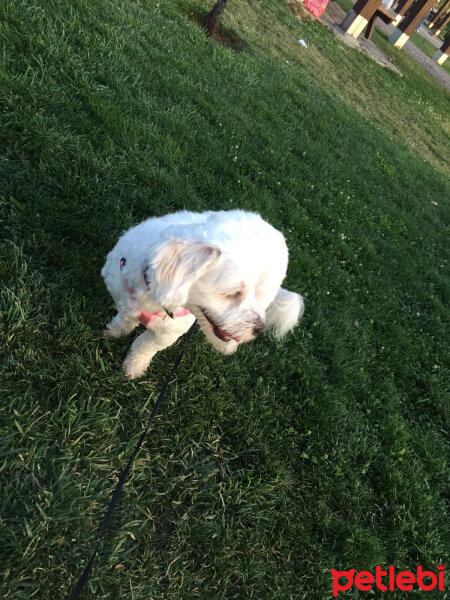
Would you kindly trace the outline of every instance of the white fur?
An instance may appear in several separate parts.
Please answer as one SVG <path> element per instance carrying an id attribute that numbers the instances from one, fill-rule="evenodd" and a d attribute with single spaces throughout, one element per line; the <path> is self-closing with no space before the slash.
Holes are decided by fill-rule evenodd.
<path id="1" fill-rule="evenodd" d="M 147 326 L 147 330 L 135 340 L 124 363 L 124 369 L 128 379 L 143 375 L 155 353 L 169 346 L 187 331 L 196 317 L 206 337 L 218 351 L 227 354 L 234 352 L 239 345 L 254 338 L 262 328 L 269 327 L 276 337 L 282 337 L 295 326 L 303 314 L 304 304 L 301 295 L 280 288 L 287 270 L 288 252 L 283 235 L 262 219 L 259 215 L 238 210 L 200 213 L 181 212 L 158 218 L 151 218 L 126 232 L 108 255 L 102 274 L 119 312 L 107 326 L 106 335 L 116 337 L 130 333 L 139 323 L 137 318 L 142 311 L 152 313 L 176 312 L 183 308 L 189 309 L 192 314 L 171 318 L 155 317 Z M 126 258 L 126 263 L 121 269 L 121 258 Z"/>
<path id="2" fill-rule="evenodd" d="M 302 317 L 304 312 L 304 301 L 302 296 L 293 292 L 280 288 L 277 293 L 276 297 L 266 310 L 266 325 L 277 338 L 281 338 L 291 331 Z"/>

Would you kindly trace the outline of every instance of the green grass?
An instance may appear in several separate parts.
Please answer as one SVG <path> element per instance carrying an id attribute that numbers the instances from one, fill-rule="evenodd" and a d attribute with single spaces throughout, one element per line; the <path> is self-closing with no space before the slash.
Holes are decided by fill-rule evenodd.
<path id="1" fill-rule="evenodd" d="M 355 3 L 351 1 L 353 0 L 329 0 L 332 1 L 336 1 L 339 6 L 347 13 L 349 10 L 353 8 L 354 4 Z"/>
<path id="2" fill-rule="evenodd" d="M 403 51 L 398 51 L 390 44 L 384 44 L 382 49 L 388 56 L 401 57 L 401 62 L 406 62 L 408 68 L 414 68 L 414 64 L 417 69 L 422 69 L 418 64 Z M 413 43 L 428 56 L 431 57 L 436 53 L 436 47 L 429 42 L 416 32 L 413 32 L 410 38 L 410 42 Z M 347 12 L 353 7 L 354 3 L 352 0 L 335 0 L 344 11 Z M 376 26 L 374 33 L 378 31 L 378 37 L 375 35 L 372 36 L 372 41 L 376 43 L 376 45 L 380 47 L 378 42 L 381 36 L 386 41 L 389 37 Z M 440 67 L 450 73 L 450 61 L 447 61 Z M 398 59 L 395 65 L 398 66 Z M 404 60 L 406 56 L 406 61 Z"/>
<path id="3" fill-rule="evenodd" d="M 433 57 L 437 50 L 437 48 L 416 32 L 413 32 L 409 39 L 413 43 L 428 56 L 431 58 Z M 441 67 L 449 73 L 450 73 L 450 66 L 448 58 Z M 443 42 L 441 39 L 441 43 Z"/>
<path id="4" fill-rule="evenodd" d="M 426 54 L 427 56 L 432 57 L 436 52 L 437 48 L 430 43 L 417 32 L 413 32 L 410 37 L 410 41 Z"/>
<path id="5" fill-rule="evenodd" d="M 193 21 L 212 4 L 193 0 L 149 2 L 9 0 L 0 8 L 3 47 L 0 88 L 2 111 L 0 179 L 2 241 L 0 331 L 2 344 L 0 426 L 2 576 L 0 586 L 4 600 L 65 598 L 91 553 L 98 525 L 120 471 L 139 436 L 179 345 L 157 356 L 146 378 L 130 384 L 119 369 L 131 340 L 104 341 L 100 333 L 114 311 L 99 273 L 105 257 L 122 230 L 149 216 L 185 208 L 195 210 L 240 207 L 258 212 L 284 232 L 291 253 L 286 287 L 306 294 L 307 310 L 302 326 L 280 344 L 263 337 L 229 358 L 217 355 L 197 332 L 143 451 L 135 464 L 84 598 L 121 600 L 227 598 L 328 600 L 331 596 L 330 568 L 374 569 L 377 564 L 413 569 L 419 564 L 432 569 L 449 555 L 446 513 L 449 348 L 448 145 L 446 118 L 448 94 L 399 53 L 400 78 L 340 43 L 319 24 L 296 21 L 283 3 L 231 1 L 223 23 L 245 40 L 238 54 L 207 39 Z"/>
<path id="6" fill-rule="evenodd" d="M 373 35 L 372 40 L 385 54 L 393 59 L 394 63 L 403 75 L 411 79 L 417 79 L 418 83 L 418 88 L 422 89 L 427 88 L 430 82 L 435 80 L 413 59 L 403 50 L 398 50 L 392 46 L 388 41 L 388 35 L 376 27 Z M 446 132 L 449 132 L 448 121 L 446 118 L 443 124 Z M 445 62 L 441 68 L 449 69 Z M 412 42 L 415 43 L 415 39 L 411 35 Z M 427 44 L 426 40 L 422 40 Z"/>

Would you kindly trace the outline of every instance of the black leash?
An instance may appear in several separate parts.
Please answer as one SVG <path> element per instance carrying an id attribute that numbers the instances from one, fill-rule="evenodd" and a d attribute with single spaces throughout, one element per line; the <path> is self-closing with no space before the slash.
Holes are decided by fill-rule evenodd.
<path id="1" fill-rule="evenodd" d="M 113 492 L 111 499 L 97 534 L 98 541 L 92 554 L 84 570 L 71 594 L 67 600 L 74 600 L 78 599 L 81 592 L 91 573 L 94 561 L 100 548 L 101 542 L 113 511 L 117 503 L 123 488 L 125 481 L 135 457 L 140 449 L 143 442 L 149 430 L 163 400 L 165 396 L 169 382 L 177 369 L 192 337 L 196 323 L 195 321 L 188 331 L 184 345 L 167 377 L 149 418 L 147 425 L 128 460 L 126 465 Z"/>

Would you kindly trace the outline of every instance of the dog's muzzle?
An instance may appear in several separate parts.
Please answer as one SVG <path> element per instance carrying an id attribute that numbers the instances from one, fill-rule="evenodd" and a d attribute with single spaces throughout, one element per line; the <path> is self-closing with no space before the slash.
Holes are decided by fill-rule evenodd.
<path id="1" fill-rule="evenodd" d="M 230 335 L 227 331 L 218 326 L 218 325 L 206 311 L 203 307 L 198 307 L 207 321 L 211 327 L 216 337 L 225 342 L 230 342 L 228 341 L 233 340 L 239 343 L 241 341 L 235 336 Z"/>

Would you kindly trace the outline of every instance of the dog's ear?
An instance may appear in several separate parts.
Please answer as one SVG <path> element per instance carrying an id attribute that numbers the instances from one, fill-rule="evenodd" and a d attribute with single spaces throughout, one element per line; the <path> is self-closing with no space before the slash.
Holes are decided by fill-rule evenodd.
<path id="1" fill-rule="evenodd" d="M 150 265 L 151 273 L 149 284 L 149 290 L 152 297 L 161 305 L 169 307 L 183 306 L 187 301 L 190 288 L 195 281 L 199 279 L 209 266 L 218 259 L 221 253 L 219 249 L 203 242 L 190 240 L 170 239 L 155 248 L 153 254 Z"/>

